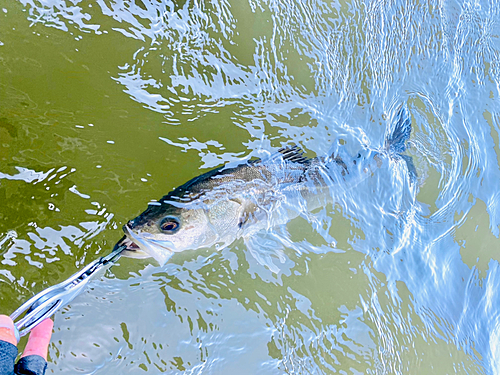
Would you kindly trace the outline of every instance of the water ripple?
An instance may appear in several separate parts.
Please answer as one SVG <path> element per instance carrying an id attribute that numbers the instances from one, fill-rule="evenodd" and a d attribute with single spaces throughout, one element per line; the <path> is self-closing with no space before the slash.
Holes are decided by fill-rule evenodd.
<path id="1" fill-rule="evenodd" d="M 332 201 L 309 213 L 301 202 L 294 208 L 299 217 L 253 240 L 260 252 L 253 252 L 241 240 L 220 252 L 205 248 L 176 255 L 162 270 L 145 261 L 125 260 L 94 282 L 91 290 L 57 315 L 49 368 L 61 373 L 221 373 L 303 374 L 334 373 L 499 373 L 500 304 L 498 238 L 500 233 L 499 196 L 500 5 L 494 2 L 336 1 L 153 1 L 147 0 L 51 1 L 22 0 L 2 8 L 0 65 L 7 79 L 0 86 L 0 198 L 2 202 L 0 237 L 2 305 L 13 309 L 29 295 L 59 281 L 102 253 L 120 236 L 117 228 L 154 198 L 211 168 L 253 157 L 265 157 L 284 145 L 300 145 L 311 158 L 339 151 L 347 158 L 366 148 L 380 151 L 398 105 L 407 105 L 413 130 L 406 155 L 413 160 L 418 176 L 411 180 L 405 162 L 387 159 L 377 171 L 357 185 L 332 187 Z M 51 85 L 60 88 L 61 93 L 46 92 Z"/>

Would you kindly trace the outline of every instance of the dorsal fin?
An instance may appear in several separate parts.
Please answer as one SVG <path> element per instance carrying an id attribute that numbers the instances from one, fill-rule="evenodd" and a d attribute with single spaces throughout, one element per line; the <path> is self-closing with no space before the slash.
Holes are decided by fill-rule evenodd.
<path id="1" fill-rule="evenodd" d="M 284 161 L 285 160 L 298 163 L 304 163 L 308 161 L 309 159 L 303 155 L 303 150 L 299 147 L 296 145 L 292 145 L 294 146 L 281 148 L 277 151 L 282 155 Z"/>

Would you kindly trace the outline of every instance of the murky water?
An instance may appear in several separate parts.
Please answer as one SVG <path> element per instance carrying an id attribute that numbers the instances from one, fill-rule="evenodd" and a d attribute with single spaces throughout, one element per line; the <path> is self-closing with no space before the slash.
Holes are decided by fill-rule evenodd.
<path id="1" fill-rule="evenodd" d="M 379 149 L 396 109 L 403 102 L 409 109 L 413 126 L 409 151 L 418 173 L 418 183 L 410 185 L 404 165 L 392 164 L 343 194 L 340 200 L 274 229 L 262 238 L 263 251 L 282 246 L 284 257 L 276 274 L 257 261 L 240 240 L 224 250 L 204 249 L 177 254 L 161 269 L 153 261 L 125 259 L 91 283 L 91 289 L 57 314 L 47 373 L 128 374 L 152 373 L 225 374 L 396 374 L 500 373 L 500 241 L 499 179 L 500 7 L 497 2 L 438 2 L 206 1 L 18 1 L 0 0 L 0 312 L 9 313 L 38 291 L 59 282 L 97 257 L 107 254 L 122 235 L 120 227 L 154 200 L 191 178 L 227 162 L 265 155 L 284 145 L 298 144 L 311 156 L 325 156 L 337 141 L 352 155 L 363 145 Z"/>

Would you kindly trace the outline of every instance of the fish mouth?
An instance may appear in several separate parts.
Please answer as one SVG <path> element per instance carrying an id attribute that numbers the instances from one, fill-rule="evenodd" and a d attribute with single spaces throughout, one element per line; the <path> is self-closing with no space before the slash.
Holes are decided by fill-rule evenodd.
<path id="1" fill-rule="evenodd" d="M 124 225 L 123 228 L 125 235 L 117 243 L 114 248 L 114 250 L 122 246 L 126 246 L 122 251 L 122 255 L 129 258 L 142 259 L 152 257 L 158 262 L 160 266 L 163 266 L 173 253 L 173 251 L 163 246 L 156 241 L 152 240 L 147 240 L 142 238 L 131 230 L 128 225 Z"/>
<path id="2" fill-rule="evenodd" d="M 113 252 L 119 248 L 125 246 L 125 247 L 121 252 L 121 256 L 137 259 L 143 259 L 151 257 L 150 255 L 145 252 L 133 241 L 126 235 L 125 235 L 114 245 Z"/>

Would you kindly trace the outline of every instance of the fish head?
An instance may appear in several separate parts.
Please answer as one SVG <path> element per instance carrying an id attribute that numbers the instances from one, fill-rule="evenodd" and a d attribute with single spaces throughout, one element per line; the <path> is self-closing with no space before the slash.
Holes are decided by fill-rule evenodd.
<path id="1" fill-rule="evenodd" d="M 126 224 L 123 228 L 125 235 L 114 247 L 126 246 L 121 255 L 138 258 L 153 257 L 162 267 L 173 253 L 205 247 L 210 247 L 214 245 L 218 250 L 227 246 L 240 236 L 253 219 L 257 206 L 253 203 L 252 192 L 258 190 L 254 181 L 262 177 L 261 171 L 251 167 L 249 163 L 233 168 L 218 168 L 194 178 L 183 185 L 176 188 L 158 201 L 152 202 L 144 212 Z"/>
<path id="2" fill-rule="evenodd" d="M 124 225 L 125 236 L 117 243 L 116 247 L 125 245 L 126 249 L 121 253 L 125 256 L 137 258 L 153 257 L 162 267 L 173 253 L 210 246 L 217 240 L 217 234 L 209 219 L 206 206 L 203 202 L 191 202 L 187 203 L 165 200 L 160 202 L 154 202 L 141 214 Z"/>

